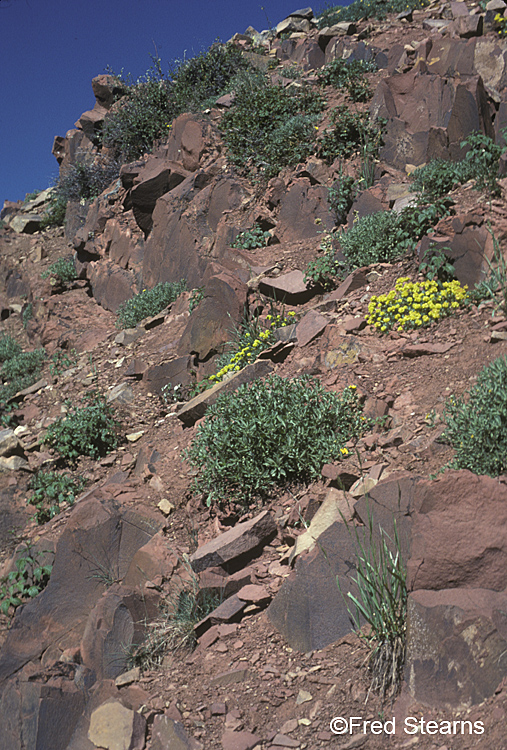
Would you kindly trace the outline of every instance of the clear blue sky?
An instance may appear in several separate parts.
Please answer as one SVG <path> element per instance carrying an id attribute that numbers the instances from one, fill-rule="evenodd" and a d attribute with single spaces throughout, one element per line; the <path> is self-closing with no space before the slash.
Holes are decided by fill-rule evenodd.
<path id="1" fill-rule="evenodd" d="M 304 4 L 293 0 L 83 0 L 0 0 L 0 209 L 4 200 L 24 199 L 26 193 L 47 188 L 58 175 L 58 165 L 51 152 L 54 135 L 65 135 L 82 113 L 95 105 L 90 79 L 104 72 L 107 65 L 118 72 L 122 69 L 136 77 L 144 73 L 151 65 L 150 55 L 157 49 L 163 63 L 185 56 L 190 57 L 211 45 L 217 37 L 226 42 L 235 32 L 242 32 L 250 25 L 260 31 L 268 27 L 266 15 L 273 26 Z M 320 0 L 313 8 L 316 14 L 328 3 Z"/>

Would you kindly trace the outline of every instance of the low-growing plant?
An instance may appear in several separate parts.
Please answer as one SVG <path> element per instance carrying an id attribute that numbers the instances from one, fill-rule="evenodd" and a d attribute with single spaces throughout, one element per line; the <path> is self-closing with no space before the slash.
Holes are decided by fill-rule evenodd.
<path id="1" fill-rule="evenodd" d="M 350 99 L 355 102 L 365 102 L 371 98 L 372 94 L 370 86 L 365 74 L 368 72 L 374 72 L 378 69 L 376 65 L 373 61 L 351 60 L 346 60 L 342 58 L 337 58 L 323 67 L 317 74 L 318 80 L 325 85 L 332 85 L 336 87 L 347 91 Z"/>
<path id="2" fill-rule="evenodd" d="M 24 308 L 22 314 L 22 325 L 25 330 L 28 326 L 29 321 L 33 318 L 33 303 L 29 302 Z"/>
<path id="3" fill-rule="evenodd" d="M 240 326 L 234 329 L 234 336 L 232 341 L 228 342 L 227 350 L 222 356 L 218 358 L 219 368 L 216 374 L 209 377 L 208 382 L 211 386 L 222 380 L 229 373 L 239 371 L 257 359 L 262 351 L 269 348 L 276 342 L 275 331 L 294 322 L 295 318 L 295 312 L 291 311 L 286 314 L 268 314 L 263 321 L 257 316 L 252 317 L 246 316 Z"/>
<path id="4" fill-rule="evenodd" d="M 129 667 L 139 666 L 143 669 L 155 668 L 161 664 L 167 652 L 174 652 L 182 649 L 191 650 L 195 647 L 197 641 L 194 627 L 219 605 L 221 599 L 220 594 L 201 589 L 199 583 L 199 579 L 192 569 L 186 555 L 183 562 L 184 570 L 184 578 L 175 582 L 175 589 L 171 596 L 163 600 L 160 609 L 160 617 L 150 623 L 146 623 L 146 636 L 143 642 L 132 646 L 129 653 Z"/>
<path id="5" fill-rule="evenodd" d="M 33 492 L 26 502 L 36 507 L 35 519 L 38 524 L 43 524 L 50 520 L 61 511 L 61 505 L 73 505 L 77 496 L 84 488 L 86 481 L 82 478 L 75 478 L 68 474 L 63 474 L 56 472 L 39 470 L 29 482 L 29 487 Z"/>
<path id="6" fill-rule="evenodd" d="M 69 258 L 59 258 L 58 260 L 51 264 L 47 270 L 41 274 L 43 279 L 47 278 L 51 276 L 56 280 L 62 283 L 72 282 L 77 279 L 77 275 L 73 259 Z"/>
<path id="7" fill-rule="evenodd" d="M 436 321 L 451 314 L 467 302 L 467 286 L 462 287 L 458 280 L 442 283 L 435 280 L 420 282 L 411 282 L 409 277 L 397 279 L 395 289 L 384 295 L 372 296 L 369 303 L 367 322 L 383 333 L 395 329 L 399 331 L 415 328 L 425 327 Z"/>
<path id="8" fill-rule="evenodd" d="M 329 164 L 338 158 L 346 159 L 358 152 L 363 160 L 368 158 L 376 159 L 383 141 L 383 133 L 384 121 L 372 122 L 369 113 L 353 112 L 344 105 L 340 105 L 331 111 L 331 127 L 327 128 L 319 138 L 317 144 L 317 155 Z"/>
<path id="9" fill-rule="evenodd" d="M 192 313 L 193 311 L 199 304 L 204 298 L 204 286 L 194 288 L 191 292 L 189 300 L 189 313 Z"/>
<path id="10" fill-rule="evenodd" d="M 240 386 L 235 393 L 222 393 L 208 410 L 204 422 L 199 426 L 193 442 L 184 455 L 199 472 L 193 487 L 194 492 L 203 493 L 209 506 L 213 502 L 222 503 L 235 500 L 244 503 L 267 496 L 273 488 L 283 486 L 292 482 L 311 481 L 319 476 L 323 464 L 349 454 L 346 443 L 362 434 L 366 424 L 355 385 L 345 389 L 342 394 L 327 392 L 317 380 L 304 376 L 288 380 L 274 375 L 266 379 Z"/>
<path id="11" fill-rule="evenodd" d="M 339 22 L 353 22 L 371 18 L 382 20 L 390 13 L 398 13 L 409 10 L 419 9 L 425 7 L 429 4 L 428 0 L 411 0 L 407 4 L 406 0 L 355 0 L 347 6 L 337 5 L 325 8 L 317 17 L 319 29 L 327 26 L 331 26 Z"/>
<path id="12" fill-rule="evenodd" d="M 419 265 L 419 273 L 426 277 L 427 280 L 432 281 L 444 282 L 452 281 L 455 277 L 455 272 L 454 265 L 445 252 L 448 248 L 444 248 L 433 245 L 429 247 L 423 256 Z"/>
<path id="13" fill-rule="evenodd" d="M 89 456 L 96 459 L 105 455 L 117 447 L 118 441 L 117 430 L 120 424 L 115 420 L 113 409 L 107 402 L 105 397 L 95 392 L 90 392 L 83 397 L 84 406 L 73 406 L 69 400 L 65 404 L 69 411 L 65 416 L 57 419 L 54 423 L 50 425 L 42 442 L 59 453 L 61 457 L 70 463 L 75 463 L 80 456 Z"/>
<path id="14" fill-rule="evenodd" d="M 500 13 L 496 13 L 494 17 L 494 29 L 498 32 L 499 36 L 503 36 L 507 35 L 507 19 Z"/>
<path id="15" fill-rule="evenodd" d="M 80 201 L 87 203 L 102 193 L 105 188 L 118 178 L 120 165 L 116 160 L 106 160 L 99 158 L 90 163 L 86 161 L 86 154 L 81 157 L 78 153 L 78 159 L 82 157 L 83 160 L 69 166 L 55 184 L 52 191 L 48 206 L 43 216 L 42 228 L 53 226 L 60 226 L 64 224 L 66 210 L 68 201 Z"/>
<path id="16" fill-rule="evenodd" d="M 38 595 L 47 586 L 52 570 L 52 564 L 43 563 L 47 553 L 32 551 L 31 546 L 27 544 L 24 554 L 16 559 L 15 569 L 9 573 L 0 580 L 0 611 L 6 616 L 11 608 L 15 609 L 25 601 Z"/>
<path id="17" fill-rule="evenodd" d="M 0 364 L 14 357 L 22 351 L 22 347 L 13 337 L 8 334 L 2 334 L 0 337 Z"/>
<path id="18" fill-rule="evenodd" d="M 27 388 L 35 383 L 40 379 L 41 373 L 40 369 L 46 357 L 45 349 L 41 348 L 28 352 L 21 351 L 5 360 L 0 370 L 0 375 L 4 383 L 0 388 L 0 404 L 4 404 L 12 398 L 18 392 Z"/>
<path id="19" fill-rule="evenodd" d="M 326 291 L 333 288 L 336 276 L 338 276 L 341 266 L 340 262 L 336 258 L 336 252 L 333 243 L 333 234 L 325 234 L 320 243 L 319 249 L 322 254 L 308 264 L 304 278 L 305 283 L 317 286 Z"/>
<path id="20" fill-rule="evenodd" d="M 53 377 L 59 378 L 63 371 L 72 367 L 77 363 L 77 353 L 75 349 L 67 351 L 59 349 L 52 355 L 49 367 L 50 372 Z"/>
<path id="21" fill-rule="evenodd" d="M 235 164 L 251 172 L 260 172 L 269 177 L 275 176 L 283 167 L 294 165 L 304 160 L 313 152 L 317 117 L 323 107 L 323 101 L 319 94 L 305 85 L 294 85 L 286 88 L 270 84 L 266 76 L 259 73 L 249 73 L 238 76 L 234 88 L 234 106 L 223 115 L 220 126 L 230 159 Z"/>
<path id="22" fill-rule="evenodd" d="M 178 282 L 161 282 L 151 289 L 145 289 L 130 299 L 120 305 L 117 312 L 117 320 L 116 325 L 120 328 L 134 328 L 141 320 L 158 314 L 166 307 L 177 299 L 180 294 L 186 290 L 186 281 L 182 279 Z"/>
<path id="23" fill-rule="evenodd" d="M 251 228 L 243 231 L 238 234 L 230 247 L 248 250 L 256 249 L 267 246 L 271 237 L 270 232 L 262 230 L 262 227 L 257 224 Z"/>
<path id="24" fill-rule="evenodd" d="M 454 448 L 455 454 L 450 466 L 460 469 L 467 469 L 479 475 L 499 476 L 507 471 L 507 357 L 503 356 L 493 361 L 480 372 L 475 383 L 467 394 L 460 397 L 452 396 L 445 405 L 443 416 L 446 427 L 443 437 Z"/>
<path id="25" fill-rule="evenodd" d="M 373 649 L 369 659 L 369 669 L 372 676 L 371 689 L 380 694 L 382 702 L 387 698 L 394 699 L 401 685 L 405 658 L 407 603 L 406 569 L 402 558 L 400 541 L 395 517 L 393 520 L 393 534 L 392 538 L 379 524 L 378 531 L 374 528 L 373 514 L 368 506 L 368 522 L 362 535 L 361 528 L 356 527 L 350 532 L 356 544 L 356 577 L 352 579 L 358 587 L 358 595 L 347 594 L 349 600 L 348 609 L 356 631 Z M 362 633 L 362 625 L 365 620 L 372 630 L 366 637 Z"/>
<path id="26" fill-rule="evenodd" d="M 498 194 L 499 188 L 497 180 L 499 159 L 505 149 L 488 136 L 480 132 L 473 132 L 460 144 L 462 149 L 467 149 L 465 156 L 462 160 L 454 162 L 439 159 L 433 160 L 413 172 L 413 188 L 429 201 L 440 198 L 456 187 L 474 179 L 474 187 L 478 190 L 486 190 L 494 195 Z"/>
<path id="27" fill-rule="evenodd" d="M 352 206 L 357 189 L 356 183 L 353 177 L 341 173 L 338 177 L 328 189 L 328 202 L 331 209 L 334 214 L 337 225 L 342 224 L 346 221 L 347 216 Z"/>
<path id="28" fill-rule="evenodd" d="M 379 262 L 390 262 L 400 257 L 409 250 L 411 237 L 409 233 L 404 227 L 399 215 L 392 211 L 381 211 L 356 219 L 349 230 L 340 234 L 339 239 L 340 245 L 347 260 L 355 267 L 359 267 Z"/>

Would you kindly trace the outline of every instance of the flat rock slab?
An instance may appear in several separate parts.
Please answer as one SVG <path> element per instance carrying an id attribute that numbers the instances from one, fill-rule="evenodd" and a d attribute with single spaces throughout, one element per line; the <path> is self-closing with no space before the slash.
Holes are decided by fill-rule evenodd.
<path id="1" fill-rule="evenodd" d="M 126 707 L 117 701 L 113 701 L 97 708 L 91 715 L 88 737 L 96 746 L 108 750 L 143 750 L 145 743 L 146 720 L 141 714 Z"/>
<path id="2" fill-rule="evenodd" d="M 203 745 L 187 735 L 183 725 L 178 721 L 173 720 L 169 716 L 165 715 L 155 716 L 153 723 L 151 744 L 150 746 L 151 750 L 202 750 Z"/>
<path id="3" fill-rule="evenodd" d="M 300 321 L 297 326 L 296 333 L 298 346 L 302 347 L 307 345 L 323 332 L 328 324 L 328 319 L 324 316 L 314 311 L 310 311 Z"/>
<path id="4" fill-rule="evenodd" d="M 268 511 L 264 511 L 252 519 L 238 524 L 201 547 L 190 556 L 190 562 L 194 571 L 198 573 L 210 567 L 221 565 L 252 552 L 270 539 L 276 531 L 275 521 Z"/>
<path id="5" fill-rule="evenodd" d="M 247 366 L 227 380 L 221 382 L 187 402 L 177 414 L 178 418 L 183 422 L 185 426 L 190 427 L 194 425 L 196 421 L 204 416 L 209 406 L 214 403 L 222 393 L 227 393 L 234 392 L 239 386 L 259 378 L 267 376 L 273 369 L 272 363 L 267 360 L 259 360 Z"/>
<path id="6" fill-rule="evenodd" d="M 313 295 L 312 291 L 305 282 L 303 274 L 300 270 L 295 270 L 277 277 L 278 278 L 263 278 L 259 286 L 261 293 L 273 297 L 278 301 L 294 305 L 303 304 L 309 300 Z"/>

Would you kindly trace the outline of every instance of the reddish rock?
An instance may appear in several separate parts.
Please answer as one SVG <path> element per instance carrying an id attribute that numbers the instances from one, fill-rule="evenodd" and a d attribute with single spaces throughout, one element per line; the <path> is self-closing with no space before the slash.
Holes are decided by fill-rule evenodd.
<path id="1" fill-rule="evenodd" d="M 402 356 L 413 358 L 413 357 L 426 356 L 437 354 L 443 354 L 450 350 L 455 344 L 455 342 L 450 342 L 445 344 L 432 343 L 416 344 L 410 344 L 404 347 L 401 351 Z"/>
<path id="2" fill-rule="evenodd" d="M 274 297 L 279 301 L 289 304 L 302 304 L 312 297 L 313 293 L 304 280 L 303 272 L 296 270 L 279 276 L 275 278 L 264 277 L 260 283 L 260 289 L 261 293 Z"/>
<path id="3" fill-rule="evenodd" d="M 91 83 L 93 91 L 97 104 L 108 110 L 119 96 L 123 93 L 124 89 L 118 82 L 118 78 L 112 75 L 106 74 L 102 74 L 93 78 Z"/>
<path id="4" fill-rule="evenodd" d="M 405 675 L 408 691 L 420 703 L 436 707 L 462 710 L 483 702 L 494 694 L 499 684 L 505 677 L 507 671 L 505 657 L 507 650 L 507 592 L 478 588 L 474 586 L 436 591 L 417 590 L 409 595 L 407 616 L 407 653 Z M 445 543 L 448 551 L 450 541 L 448 537 Z"/>
<path id="5" fill-rule="evenodd" d="M 430 589 L 436 590 L 464 587 L 483 588 L 501 592 L 507 588 L 507 486 L 488 476 L 478 477 L 470 472 L 464 471 L 449 471 L 435 480 L 424 480 L 419 483 L 416 492 L 416 503 L 420 511 L 414 516 L 412 554 L 407 566 L 409 590 Z"/>
<path id="6" fill-rule="evenodd" d="M 276 236 L 283 242 L 293 242 L 315 237 L 322 231 L 331 230 L 334 225 L 334 220 L 330 213 L 327 201 L 327 188 L 319 185 L 312 186 L 307 179 L 295 179 L 282 197 L 276 230 Z"/>
<path id="7" fill-rule="evenodd" d="M 116 312 L 120 306 L 134 295 L 134 279 L 131 274 L 109 262 L 90 262 L 88 269 L 88 276 L 92 289 L 93 295 L 97 302 L 108 311 Z"/>
<path id="8" fill-rule="evenodd" d="M 272 536 L 276 530 L 276 526 L 272 516 L 266 510 L 251 520 L 249 520 L 238 524 L 228 531 L 224 532 L 201 547 L 189 557 L 194 572 L 199 572 L 207 568 L 227 562 L 240 556 L 251 552 L 267 542 Z"/>
<path id="9" fill-rule="evenodd" d="M 189 320 L 178 345 L 178 351 L 182 354 L 197 354 L 201 361 L 218 352 L 225 342 L 231 339 L 233 326 L 240 322 L 244 314 L 248 287 L 235 276 L 225 271 L 210 278 L 203 291 L 203 298 Z"/>
<path id="10" fill-rule="evenodd" d="M 171 718 L 167 714 L 155 716 L 153 723 L 152 735 L 150 750 L 202 750 L 203 746 L 194 739 L 188 736 L 182 723 Z"/>
<path id="11" fill-rule="evenodd" d="M 240 600 L 257 604 L 264 603 L 271 599 L 271 595 L 267 589 L 263 585 L 255 584 L 249 584 L 242 587 L 237 593 L 237 595 Z"/>
<path id="12" fill-rule="evenodd" d="M 190 173 L 177 162 L 166 161 L 160 158 L 153 157 L 148 160 L 135 179 L 130 196 L 134 216 L 139 227 L 146 235 L 150 232 L 153 226 L 152 214 L 157 200 L 164 194 L 170 191 L 186 179 Z"/>
<path id="13" fill-rule="evenodd" d="M 168 159 L 182 164 L 185 169 L 192 172 L 196 171 L 206 153 L 211 149 L 213 141 L 212 132 L 212 125 L 202 116 L 190 114 L 182 114 L 173 121 L 166 150 Z"/>
<path id="14" fill-rule="evenodd" d="M 260 737 L 247 731 L 226 731 L 222 736 L 221 741 L 223 750 L 253 750 L 261 741 Z"/>
<path id="15" fill-rule="evenodd" d="M 298 346 L 302 347 L 307 345 L 324 331 L 328 324 L 328 319 L 315 311 L 309 311 L 301 320 L 298 324 L 296 330 L 297 340 Z"/>
<path id="16" fill-rule="evenodd" d="M 150 367 L 145 370 L 143 374 L 143 382 L 148 390 L 153 393 L 161 394 L 163 388 L 168 385 L 173 387 L 179 385 L 187 385 L 192 381 L 191 368 L 192 360 L 190 356 L 183 356 L 164 363 L 160 365 Z"/>

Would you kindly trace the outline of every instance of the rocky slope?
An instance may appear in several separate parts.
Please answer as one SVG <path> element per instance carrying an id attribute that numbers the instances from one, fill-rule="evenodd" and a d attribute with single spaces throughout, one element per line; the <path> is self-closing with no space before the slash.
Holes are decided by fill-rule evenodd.
<path id="1" fill-rule="evenodd" d="M 344 165 L 313 157 L 265 183 L 251 180 L 231 164 L 220 135 L 220 122 L 232 99 L 226 96 L 206 114 L 181 114 L 151 155 L 122 167 L 120 178 L 91 203 L 68 203 L 65 228 L 39 229 L 46 194 L 25 205 L 5 202 L 1 232 L 1 326 L 28 350 L 44 346 L 49 357 L 39 381 L 23 391 L 1 440 L 0 550 L 4 576 L 29 549 L 53 565 L 49 583 L 39 595 L 4 615 L 0 656 L 0 749 L 217 749 L 354 747 L 497 748 L 505 746 L 506 676 L 506 484 L 503 480 L 443 468 L 454 451 L 440 440 L 445 400 L 468 391 L 483 366 L 507 352 L 507 321 L 496 299 L 469 306 L 425 329 L 382 336 L 366 322 L 370 297 L 390 291 L 399 277 L 417 278 L 425 237 L 414 254 L 355 270 L 330 293 L 309 285 L 303 277 L 325 234 L 335 227 L 328 191 Z M 358 193 L 346 221 L 381 210 L 396 211 L 413 197 L 409 172 L 430 160 L 457 158 L 462 141 L 477 129 L 501 143 L 506 122 L 507 46 L 494 27 L 497 8 L 452 1 L 387 19 L 316 29 L 310 11 L 299 12 L 278 27 L 278 37 L 257 40 L 267 54 L 252 53 L 249 35 L 238 35 L 234 42 L 285 87 L 294 83 L 283 71 L 296 68 L 311 86 L 319 86 L 315 72 L 336 58 L 375 60 L 378 70 L 368 74 L 374 97 L 355 108 L 387 121 L 373 186 Z M 210 507 L 190 490 L 197 471 L 181 458 L 216 395 L 270 373 L 286 378 L 309 373 L 335 394 L 352 385 L 359 390 L 367 417 L 381 419 L 339 462 L 324 464 L 320 480 L 276 493 L 263 505 Z M 405 680 L 397 702 L 384 704 L 369 690 L 368 647 L 354 633 L 341 591 L 351 589 L 356 550 L 346 520 L 367 528 L 369 515 L 392 537 L 395 518 L 408 573 L 408 624 Z M 118 446 L 102 458 L 80 458 L 73 474 L 88 480 L 76 503 L 38 526 L 28 484 L 37 470 L 62 467 L 42 440 L 50 424 L 91 390 L 106 395 L 120 423 Z M 437 224 L 434 237 L 453 261 L 457 279 L 471 287 L 487 275 L 495 236 L 503 249 L 507 182 L 501 157 L 498 195 L 491 197 L 468 182 L 449 193 L 450 214 Z M 197 649 L 166 652 L 160 664 L 134 666 L 146 643 L 154 649 L 161 609 L 186 584 L 218 596 L 217 607 L 196 627 Z M 217 371 L 217 358 L 247 309 L 265 319 L 274 307 L 297 322 L 278 330 L 278 341 L 257 360 L 192 400 L 192 386 Z M 96 103 L 53 148 L 63 173 L 83 155 L 96 159 L 95 134 L 113 104 L 114 80 L 101 75 L 92 82 Z M 189 290 L 159 314 L 124 332 L 115 326 L 120 305 L 144 289 L 185 278 Z M 269 245 L 254 249 L 234 247 L 237 236 L 257 225 L 270 234 Z M 78 278 L 61 283 L 47 270 L 61 257 L 72 257 Z M 394 723 L 333 733 L 333 716 Z M 326 86 L 327 107 L 317 128 L 326 131 L 332 108 L 347 101 L 344 93 Z M 356 178 L 360 165 L 354 155 L 345 167 Z M 186 400 L 167 398 L 168 387 Z"/>

